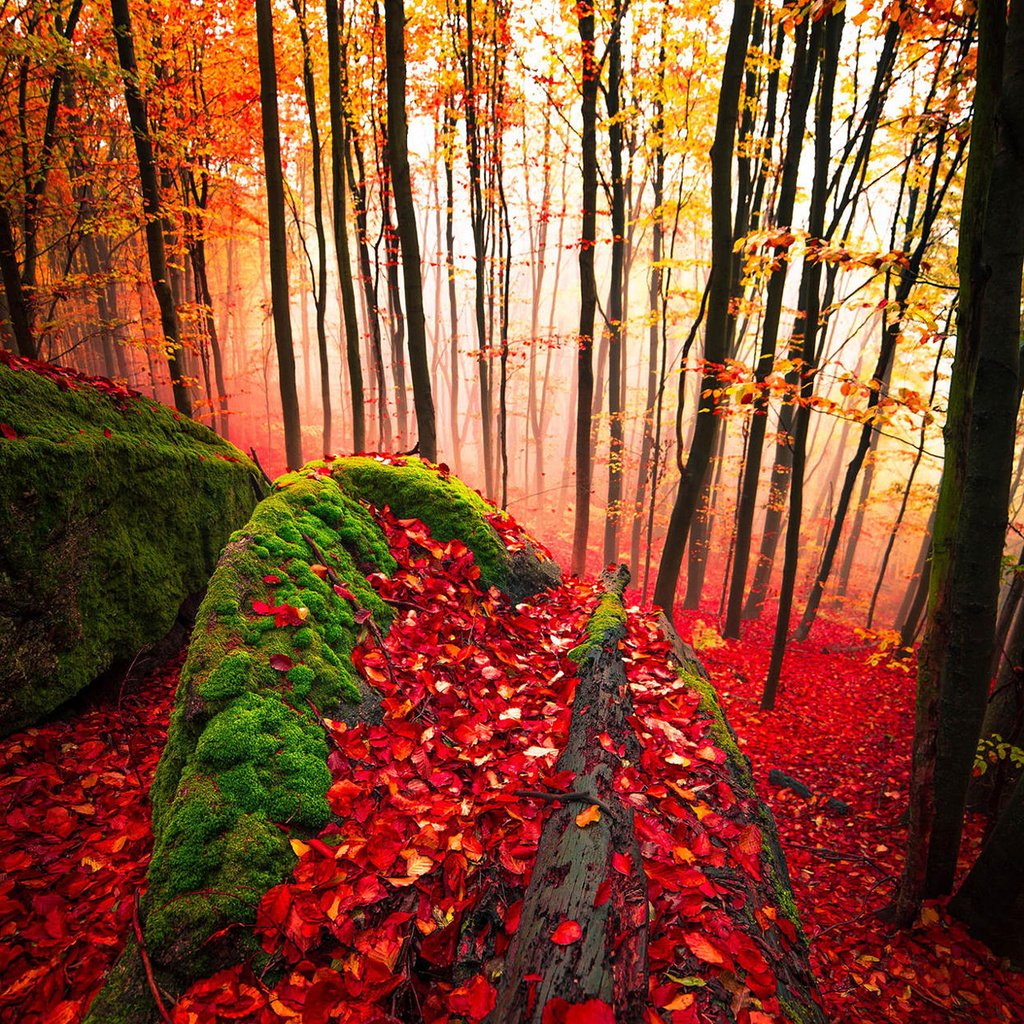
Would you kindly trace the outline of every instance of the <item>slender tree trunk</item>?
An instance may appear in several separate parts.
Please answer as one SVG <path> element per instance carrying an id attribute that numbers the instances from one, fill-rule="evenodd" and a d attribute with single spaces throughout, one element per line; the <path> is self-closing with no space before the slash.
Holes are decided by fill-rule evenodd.
<path id="1" fill-rule="evenodd" d="M 335 252 L 338 268 L 345 336 L 345 345 L 352 409 L 353 448 L 357 453 L 366 450 L 365 398 L 355 294 L 349 250 L 346 191 L 345 122 L 342 85 L 342 57 L 338 0 L 325 0 L 325 9 L 328 61 L 328 82 L 331 134 L 333 222 Z"/>
<path id="2" fill-rule="evenodd" d="M 274 48 L 271 0 L 256 0 L 257 34 L 260 78 L 261 113 L 268 213 L 271 296 L 285 439 L 286 459 L 289 468 L 298 469 L 303 461 L 300 418 L 290 315 L 284 185 L 281 158 L 277 104 L 277 78 Z M 119 3 L 127 0 L 112 0 Z"/>
<path id="3" fill-rule="evenodd" d="M 397 224 L 402 253 L 404 289 L 406 297 L 408 349 L 420 454 L 433 463 L 437 458 L 435 417 L 426 344 L 419 244 L 412 193 L 407 144 L 408 131 L 405 108 L 406 74 L 404 42 L 404 0 L 384 0 L 385 21 L 388 127 L 388 159 L 393 185 Z"/>
<path id="4" fill-rule="evenodd" d="M 790 232 L 795 203 L 799 164 L 806 127 L 806 120 L 814 85 L 817 56 L 820 47 L 821 25 L 816 21 L 810 31 L 805 18 L 796 28 L 795 57 L 790 79 L 790 120 L 775 218 L 776 225 L 782 230 L 775 240 L 775 251 L 762 326 L 761 348 L 755 368 L 755 382 L 760 388 L 774 368 L 777 336 L 781 315 L 787 270 Z M 727 611 L 723 635 L 730 638 L 739 638 L 743 595 L 747 574 L 768 410 L 768 396 L 762 392 L 755 396 L 742 478 L 742 488 L 736 517 L 734 558 Z"/>
<path id="5" fill-rule="evenodd" d="M 788 634 L 799 560 L 806 451 L 815 373 L 818 357 L 819 318 L 821 311 L 820 287 L 822 268 L 821 261 L 805 262 L 802 276 L 800 308 L 804 322 L 801 341 L 794 347 L 793 356 L 802 361 L 800 401 L 795 413 L 796 428 L 793 438 L 793 461 L 783 574 L 771 657 L 760 707 L 767 710 L 774 707 L 780 681 Z M 833 9 L 826 19 L 815 121 L 815 161 L 808 225 L 811 238 L 820 238 L 823 231 L 831 146 L 830 135 L 839 52 L 845 17 L 841 9 L 837 12 Z M 837 269 L 830 267 L 829 272 L 834 275 Z"/>
<path id="6" fill-rule="evenodd" d="M 125 99 L 136 152 L 143 203 L 144 226 L 151 279 L 160 311 L 161 325 L 170 373 L 176 410 L 187 416 L 192 416 L 192 404 L 188 389 L 182 379 L 180 330 L 175 302 L 170 289 L 164 243 L 159 181 L 149 128 L 146 105 L 138 86 L 138 75 L 128 0 L 111 0 L 112 17 L 124 87 Z"/>
<path id="7" fill-rule="evenodd" d="M 347 125 L 344 136 L 345 146 L 345 165 L 355 213 L 358 264 L 369 328 L 371 355 L 377 392 L 378 418 L 378 444 L 383 451 L 391 447 L 391 422 L 386 403 L 386 384 L 378 294 L 370 260 L 365 179 L 361 150 L 354 140 L 351 126 Z M 353 167 L 353 151 L 356 159 Z M 356 167 L 360 173 L 357 180 Z"/>
<path id="8" fill-rule="evenodd" d="M 303 55 L 302 78 L 310 133 L 314 223 L 317 245 L 317 261 L 314 292 L 323 430 L 322 446 L 324 453 L 332 451 L 332 431 L 331 382 L 326 331 L 327 276 L 327 246 L 323 212 L 324 206 L 322 171 L 322 153 L 312 56 L 302 0 L 293 0 L 292 4 L 298 24 Z M 334 58 L 329 61 L 331 75 L 338 75 Z"/>
<path id="9" fill-rule="evenodd" d="M 603 559 L 605 566 L 619 560 L 619 523 L 621 514 L 624 444 L 622 388 L 622 362 L 624 267 L 626 232 L 625 190 L 622 159 L 623 131 L 620 117 L 622 66 L 621 27 L 622 9 L 620 0 L 615 0 L 612 10 L 612 34 L 608 47 L 608 81 L 605 93 L 609 124 L 608 132 L 611 161 L 611 204 L 612 250 L 606 327 L 609 356 L 609 371 L 608 378 L 610 447 L 609 454 L 608 499 L 605 513 Z"/>
<path id="10" fill-rule="evenodd" d="M 582 223 L 579 260 L 581 305 L 578 336 L 575 464 L 575 513 L 571 570 L 575 575 L 582 575 L 585 569 L 589 533 L 590 501 L 593 468 L 591 439 L 592 409 L 594 388 L 593 369 L 593 345 L 597 300 L 595 265 L 597 185 L 598 181 L 596 124 L 600 71 L 595 54 L 595 17 L 593 7 L 581 2 L 577 7 L 578 27 L 582 49 L 581 104 L 582 124 L 581 147 L 582 171 Z"/>
<path id="11" fill-rule="evenodd" d="M 728 338 L 729 292 L 732 252 L 732 168 L 739 111 L 739 100 L 754 5 L 752 0 L 735 0 L 720 93 L 714 143 L 712 149 L 712 264 L 709 283 L 704 356 L 705 365 L 693 439 L 672 512 L 655 587 L 654 602 L 670 613 L 673 606 L 683 552 L 701 489 L 710 461 L 719 424 L 714 412 L 713 392 L 718 383 L 718 369 L 724 360 Z"/>

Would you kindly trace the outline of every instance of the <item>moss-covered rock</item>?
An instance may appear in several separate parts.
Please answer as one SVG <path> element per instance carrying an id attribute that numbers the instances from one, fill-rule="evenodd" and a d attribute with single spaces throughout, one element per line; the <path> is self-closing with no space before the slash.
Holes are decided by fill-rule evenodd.
<path id="1" fill-rule="evenodd" d="M 0 735 L 40 719 L 112 666 L 125 662 L 169 632 L 186 597 L 203 589 L 230 532 L 246 520 L 256 501 L 256 469 L 243 454 L 205 427 L 135 393 L 107 382 L 0 353 L 0 514 L 3 524 L 0 564 Z"/>
<path id="2" fill-rule="evenodd" d="M 314 837 L 328 821 L 328 750 L 321 718 L 373 718 L 373 695 L 353 670 L 351 653 L 365 622 L 385 632 L 393 615 L 366 579 L 371 572 L 389 574 L 396 568 L 383 534 L 367 506 L 388 507 L 401 518 L 423 520 L 438 540 L 460 539 L 473 551 L 484 581 L 517 595 L 528 580 L 556 579 L 557 567 L 538 552 L 524 554 L 519 571 L 492 521 L 501 526 L 501 513 L 458 480 L 416 459 L 349 458 L 313 463 L 281 477 L 242 530 L 231 536 L 201 605 L 177 693 L 166 745 L 152 786 L 154 851 L 141 913 L 145 943 L 160 982 L 173 991 L 214 968 L 260 952 L 248 941 L 260 897 L 289 874 L 295 859 L 290 840 Z M 89 1012 L 88 1024 L 155 1020 L 138 949 L 130 943 Z"/>
<path id="3" fill-rule="evenodd" d="M 528 543 L 510 552 L 499 533 L 505 517 L 501 511 L 442 467 L 436 467 L 415 457 L 380 458 L 356 456 L 339 458 L 319 464 L 329 469 L 346 494 L 380 508 L 387 506 L 400 518 L 418 518 L 428 526 L 434 538 L 443 542 L 458 538 L 472 550 L 484 584 L 494 586 L 508 595 L 513 602 L 518 602 L 558 582 L 560 575 L 559 567 L 539 546 Z"/>

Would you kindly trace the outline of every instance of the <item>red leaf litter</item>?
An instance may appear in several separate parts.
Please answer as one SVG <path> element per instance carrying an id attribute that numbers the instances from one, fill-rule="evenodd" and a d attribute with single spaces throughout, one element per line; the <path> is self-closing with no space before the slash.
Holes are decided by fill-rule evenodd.
<path id="1" fill-rule="evenodd" d="M 52 722 L 0 739 L 0 1020 L 28 1024 L 73 1024 L 82 1019 L 107 970 L 113 964 L 131 928 L 133 897 L 144 885 L 151 847 L 150 806 L 146 795 L 164 740 L 174 689 L 184 657 L 184 651 L 140 683 L 129 683 L 106 707 L 93 707 L 64 722 Z"/>
<path id="2" fill-rule="evenodd" d="M 298 860 L 292 877 L 268 892 L 257 910 L 256 935 L 270 959 L 268 968 L 235 965 L 193 985 L 169 1011 L 175 1024 L 293 1021 L 297 1024 L 483 1021 L 495 1003 L 494 962 L 507 953 L 549 806 L 515 793 L 572 788 L 553 768 L 566 737 L 576 670 L 566 653 L 578 642 L 597 595 L 594 585 L 573 580 L 513 610 L 496 592 L 482 593 L 470 552 L 460 542 L 436 543 L 421 523 L 379 517 L 400 567 L 393 578 L 370 577 L 397 617 L 382 649 L 369 630 L 354 652 L 355 665 L 384 695 L 384 722 L 349 726 L 326 717 L 333 783 L 327 796 L 337 819 L 315 838 L 291 838 Z M 769 639 L 767 623 L 753 626 L 746 641 L 703 652 L 753 761 L 759 786 L 774 806 L 830 1019 L 838 1021 L 997 1022 L 1024 1019 L 1018 982 L 932 903 L 912 932 L 892 932 L 870 913 L 885 902 L 900 861 L 912 684 L 906 675 L 856 656 L 821 653 L 820 646 L 851 642 L 848 632 L 822 625 L 812 642 L 793 648 L 779 711 L 766 716 L 755 709 Z M 133 897 L 142 885 L 149 856 L 148 787 L 163 738 L 181 657 L 120 699 L 0 741 L 0 1021 L 76 1024 L 130 932 Z M 713 1018 L 714 991 L 730 991 L 739 1024 L 783 1024 L 774 968 L 796 931 L 771 905 L 755 907 L 761 935 L 741 931 L 727 910 L 744 896 L 717 883 L 724 866 L 762 877 L 761 838 L 747 794 L 734 791 L 696 696 L 669 668 L 653 615 L 633 610 L 623 647 L 643 756 L 620 771 L 615 789 L 634 810 L 643 863 L 621 855 L 612 870 L 647 874 L 652 911 L 649 1024 L 697 1024 Z M 552 1023 L 612 1022 L 611 1009 L 599 999 L 576 1005 L 553 999 L 543 1014 Z M 818 794 L 808 801 L 764 784 L 771 766 L 795 775 Z M 835 818 L 824 807 L 828 795 L 847 802 L 853 814 Z M 573 941 L 575 922 L 562 922 L 552 940 Z"/>
<path id="3" fill-rule="evenodd" d="M 760 711 L 759 702 L 770 655 L 774 616 L 766 612 L 760 621 L 744 624 L 742 641 L 723 641 L 708 629 L 714 618 L 706 612 L 677 612 L 681 632 L 699 643 L 710 634 L 711 642 L 700 652 L 744 751 L 752 758 L 757 789 L 774 811 L 803 925 L 812 942 L 812 961 L 831 1019 L 838 1022 L 921 1024 L 1024 1022 L 1024 978 L 993 956 L 947 913 L 944 900 L 928 902 L 915 928 L 896 931 L 875 915 L 890 902 L 903 862 L 915 686 L 914 663 L 891 658 L 882 645 L 865 645 L 864 636 L 844 625 L 819 619 L 809 640 L 789 645 L 783 675 L 783 687 L 773 712 Z M 813 790 L 810 800 L 768 783 L 768 772 L 776 767 Z M 978 853 L 983 823 L 971 819 L 961 857 L 961 875 Z M 831 796 L 849 805 L 849 815 L 837 814 L 827 806 Z"/>

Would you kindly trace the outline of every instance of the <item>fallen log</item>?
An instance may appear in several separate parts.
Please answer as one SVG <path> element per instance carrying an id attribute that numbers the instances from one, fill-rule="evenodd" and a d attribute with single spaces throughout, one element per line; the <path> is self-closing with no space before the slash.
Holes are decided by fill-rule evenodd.
<path id="1" fill-rule="evenodd" d="M 574 780 L 559 809 L 552 813 L 544 826 L 519 925 L 511 945 L 493 1013 L 488 1019 L 495 1024 L 539 1022 L 545 1007 L 552 1001 L 589 1005 L 595 1013 L 611 1012 L 619 1024 L 641 1022 L 647 1002 L 648 892 L 631 808 L 620 800 L 614 789 L 615 774 L 625 758 L 636 761 L 640 753 L 639 743 L 627 721 L 633 709 L 618 643 L 625 635 L 625 613 L 621 599 L 630 576 L 624 566 L 603 576 L 604 594 L 588 628 L 588 640 L 576 650 L 581 661 L 566 746 L 555 768 Z"/>

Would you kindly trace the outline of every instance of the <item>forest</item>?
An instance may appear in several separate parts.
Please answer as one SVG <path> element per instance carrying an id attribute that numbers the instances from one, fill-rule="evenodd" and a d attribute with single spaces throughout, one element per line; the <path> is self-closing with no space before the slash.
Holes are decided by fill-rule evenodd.
<path id="1" fill-rule="evenodd" d="M 1024 1021 L 1024 282 L 1024 0 L 582 0 L 525 4 L 511 0 L 0 0 L 0 1019 L 27 1024 L 214 1024 L 220 1022 L 791 1024 Z"/>

